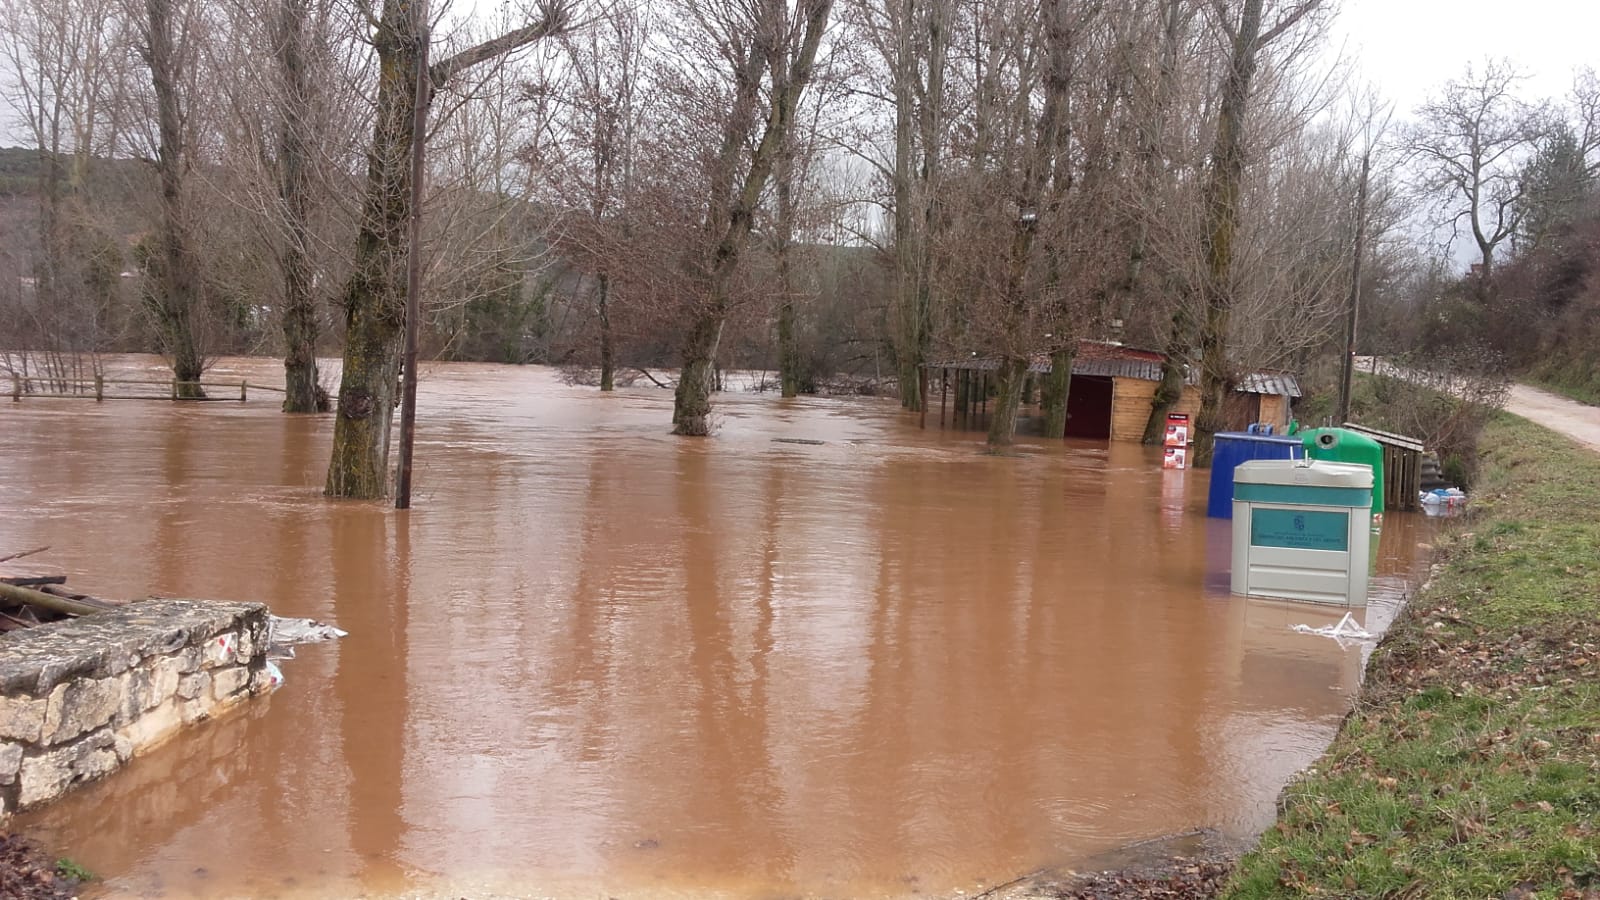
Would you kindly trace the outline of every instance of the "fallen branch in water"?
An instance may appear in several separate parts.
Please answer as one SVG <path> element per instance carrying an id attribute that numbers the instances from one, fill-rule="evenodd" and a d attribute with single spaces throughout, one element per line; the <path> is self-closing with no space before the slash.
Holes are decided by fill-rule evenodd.
<path id="1" fill-rule="evenodd" d="M 657 386 L 664 389 L 674 389 L 673 385 L 661 382 L 657 379 L 647 370 L 642 368 L 635 369 Z"/>
<path id="2" fill-rule="evenodd" d="M 36 554 L 47 551 L 51 548 L 47 545 L 30 550 L 24 551 L 1 557 L 0 558 L 0 563 L 4 563 Z"/>

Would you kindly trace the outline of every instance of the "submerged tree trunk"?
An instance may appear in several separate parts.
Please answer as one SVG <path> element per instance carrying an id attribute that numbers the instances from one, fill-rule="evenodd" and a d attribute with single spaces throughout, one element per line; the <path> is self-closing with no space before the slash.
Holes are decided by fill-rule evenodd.
<path id="1" fill-rule="evenodd" d="M 392 416 L 397 396 L 401 338 L 405 314 L 407 228 L 411 210 L 411 176 L 418 60 L 427 31 L 414 0 L 385 0 L 382 17 L 374 36 L 379 78 L 373 142 L 368 154 L 365 197 L 352 274 L 343 295 L 346 324 L 346 341 L 332 454 L 325 489 L 327 496 L 373 500 L 388 495 L 389 483 L 387 462 Z M 562 2 L 546 3 L 541 21 L 474 46 L 429 67 L 430 95 L 458 72 L 565 29 L 569 12 Z"/>
<path id="2" fill-rule="evenodd" d="M 710 398 L 715 372 L 715 357 L 730 301 L 730 287 L 751 232 L 759 199 L 788 141 L 798 103 L 807 84 L 832 7 L 832 0 L 809 0 L 799 45 L 779 58 L 779 48 L 761 48 L 754 39 L 746 50 L 748 56 L 739 64 L 740 87 L 724 129 L 717 176 L 712 191 L 708 229 L 716 241 L 707 265 L 707 297 L 696 313 L 684 346 L 682 371 L 675 395 L 674 433 L 686 436 L 710 435 Z M 768 112 L 759 142 L 751 153 L 749 166 L 735 191 L 734 165 L 742 152 L 746 126 L 759 98 L 761 77 L 769 68 L 773 75 Z"/>
<path id="3" fill-rule="evenodd" d="M 1023 384 L 1028 372 L 1029 362 L 1026 358 L 1007 357 L 1001 360 L 996 376 L 997 391 L 987 439 L 990 448 L 1008 447 L 1013 443 Z"/>
<path id="4" fill-rule="evenodd" d="M 675 434 L 687 436 L 708 436 L 711 432 L 711 395 L 714 389 L 716 376 L 714 362 L 720 340 L 723 320 L 721 315 L 702 313 L 696 320 L 685 343 L 682 368 L 675 394 L 673 425 Z"/>
<path id="5" fill-rule="evenodd" d="M 368 155 L 367 185 L 354 271 L 345 289 L 346 339 L 332 454 L 325 492 L 330 496 L 372 500 L 389 492 L 388 455 L 392 415 L 397 397 L 400 345 L 405 313 L 406 238 L 410 206 L 416 63 L 422 37 L 413 6 L 400 0 L 385 0 L 384 19 L 374 41 L 379 63 L 379 84 L 373 143 Z"/>
<path id="6" fill-rule="evenodd" d="M 1151 409 L 1142 437 L 1144 444 L 1160 444 L 1164 439 L 1166 417 L 1181 400 L 1186 380 L 1187 364 L 1193 339 L 1192 321 L 1188 311 L 1188 297 L 1180 297 L 1171 324 L 1157 388 L 1152 397 Z"/>
<path id="7" fill-rule="evenodd" d="M 800 359 L 796 329 L 796 311 L 793 302 L 786 302 L 780 307 L 777 326 L 778 334 L 781 391 L 784 398 L 796 398 L 801 390 Z"/>
<path id="8" fill-rule="evenodd" d="M 796 213 L 794 195 L 795 161 L 791 142 L 783 151 L 777 167 L 776 187 L 777 219 L 775 228 L 777 280 L 782 299 L 778 311 L 777 332 L 781 394 L 785 399 L 798 397 L 800 383 L 800 358 L 796 328 L 796 297 L 792 268 L 793 239 Z"/>
<path id="9" fill-rule="evenodd" d="M 187 48 L 177 46 L 175 36 L 180 30 L 174 0 L 145 0 L 148 28 L 144 55 L 151 74 L 158 122 L 157 167 L 160 185 L 161 209 L 153 290 L 148 303 L 157 322 L 165 352 L 171 357 L 178 398 L 196 399 L 205 397 L 198 383 L 205 369 L 198 344 L 195 319 L 202 296 L 198 270 L 191 243 L 183 193 L 184 147 L 183 115 L 178 86 L 192 60 Z"/>
<path id="10" fill-rule="evenodd" d="M 614 352 L 609 315 L 609 276 L 602 272 L 598 277 L 597 299 L 598 315 L 600 327 L 600 391 L 605 392 L 614 391 Z"/>
<path id="11" fill-rule="evenodd" d="M 319 394 L 316 348 L 318 325 L 310 252 L 312 176 L 312 156 L 307 115 L 312 89 L 304 51 L 309 11 L 306 0 L 282 0 L 277 38 L 277 61 L 282 95 L 278 145 L 279 167 L 279 190 L 286 234 L 279 254 L 284 294 L 283 320 L 286 390 L 282 410 L 291 414 L 325 411 L 326 399 Z"/>
<path id="12" fill-rule="evenodd" d="M 1045 407 L 1044 436 L 1050 439 L 1064 439 L 1068 412 L 1067 405 L 1074 354 L 1073 349 L 1058 349 L 1051 354 L 1051 368 L 1047 376 L 1043 393 Z"/>

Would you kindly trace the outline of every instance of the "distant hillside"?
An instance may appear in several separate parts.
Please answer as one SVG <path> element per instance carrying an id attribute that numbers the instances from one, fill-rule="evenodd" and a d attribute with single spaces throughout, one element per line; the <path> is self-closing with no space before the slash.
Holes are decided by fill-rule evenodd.
<path id="1" fill-rule="evenodd" d="M 148 165 L 141 160 L 96 157 L 90 163 L 85 191 L 105 202 L 117 202 L 132 199 L 140 189 L 154 189 L 153 173 Z M 33 149 L 20 147 L 0 147 L 0 197 L 36 197 L 40 190 L 41 161 L 40 153 Z M 70 165 L 70 158 L 63 157 L 63 165 Z"/>

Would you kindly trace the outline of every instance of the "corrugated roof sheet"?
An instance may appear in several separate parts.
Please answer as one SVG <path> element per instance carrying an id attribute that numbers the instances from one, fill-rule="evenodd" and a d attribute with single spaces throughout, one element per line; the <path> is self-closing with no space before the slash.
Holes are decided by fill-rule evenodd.
<path id="1" fill-rule="evenodd" d="M 1158 352 L 1093 341 L 1081 341 L 1074 357 L 1073 374 L 1085 376 L 1116 377 L 1155 381 L 1160 379 L 1164 355 Z M 1300 397 L 1302 392 L 1297 379 L 1289 373 L 1262 371 L 1246 375 L 1236 387 L 1239 392 Z M 931 363 L 929 369 L 949 369 L 990 372 L 999 369 L 1000 358 L 975 356 Z M 1051 367 L 1048 354 L 1037 354 L 1030 362 L 1029 371 L 1038 374 L 1048 373 Z M 1191 384 L 1198 384 L 1198 374 L 1191 369 L 1185 380 Z"/>
<path id="2" fill-rule="evenodd" d="M 1236 389 L 1242 392 L 1272 395 L 1281 395 L 1298 398 L 1303 394 L 1296 378 L 1288 373 L 1263 371 L 1244 375 Z"/>

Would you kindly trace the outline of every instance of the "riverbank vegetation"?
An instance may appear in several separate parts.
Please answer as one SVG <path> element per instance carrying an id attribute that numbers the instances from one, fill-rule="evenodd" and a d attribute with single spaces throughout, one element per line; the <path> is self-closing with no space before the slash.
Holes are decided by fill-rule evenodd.
<path id="1" fill-rule="evenodd" d="M 1442 541 L 1433 574 L 1373 655 L 1361 697 L 1326 756 L 1282 794 L 1280 820 L 1239 864 L 1225 897 L 1588 897 L 1600 890 L 1600 568 L 1593 551 L 1600 543 L 1600 458 L 1551 432 L 1501 413 L 1490 422 L 1483 436 L 1484 470 L 1469 519 Z"/>

